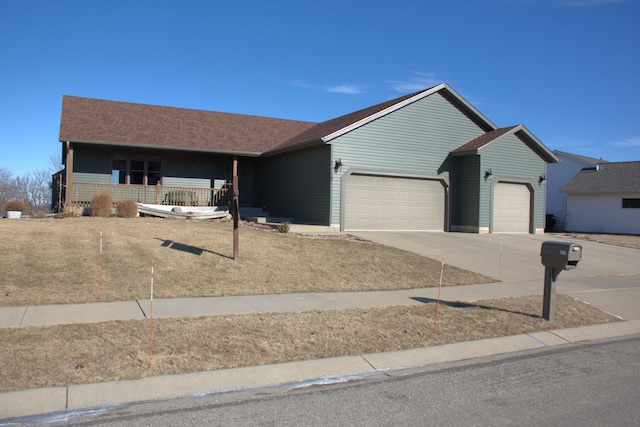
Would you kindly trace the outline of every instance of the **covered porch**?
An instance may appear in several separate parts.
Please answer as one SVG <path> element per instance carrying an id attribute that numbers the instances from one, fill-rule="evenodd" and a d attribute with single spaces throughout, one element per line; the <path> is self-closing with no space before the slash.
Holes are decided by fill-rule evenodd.
<path id="1" fill-rule="evenodd" d="M 232 184 L 221 180 L 216 180 L 215 183 L 220 185 L 213 188 L 192 187 L 184 186 L 168 186 L 159 184 L 153 185 L 114 184 L 75 182 L 64 184 L 64 170 L 54 176 L 55 193 L 54 200 L 55 211 L 60 212 L 66 207 L 77 207 L 86 209 L 90 208 L 93 198 L 102 194 L 107 194 L 111 196 L 114 209 L 119 202 L 132 201 L 138 203 L 160 205 L 202 207 L 228 206 L 232 193 Z"/>

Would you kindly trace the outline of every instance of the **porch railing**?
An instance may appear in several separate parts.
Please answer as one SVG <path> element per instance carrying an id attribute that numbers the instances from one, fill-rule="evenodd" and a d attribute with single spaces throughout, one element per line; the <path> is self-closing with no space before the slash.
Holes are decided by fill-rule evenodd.
<path id="1" fill-rule="evenodd" d="M 118 203 L 131 200 L 140 203 L 185 206 L 226 206 L 231 192 L 231 182 L 219 188 L 207 188 L 172 186 L 155 185 L 107 184 L 73 182 L 71 190 L 71 197 L 67 197 L 67 205 L 90 207 L 93 197 L 105 193 L 111 194 L 114 206 Z"/>

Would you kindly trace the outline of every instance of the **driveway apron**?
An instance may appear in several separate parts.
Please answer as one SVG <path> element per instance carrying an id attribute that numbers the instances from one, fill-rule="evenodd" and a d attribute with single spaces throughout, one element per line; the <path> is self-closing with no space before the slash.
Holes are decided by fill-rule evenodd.
<path id="1" fill-rule="evenodd" d="M 543 294 L 544 267 L 540 261 L 540 249 L 543 242 L 550 240 L 569 241 L 583 245 L 582 259 L 575 269 L 561 272 L 557 280 L 556 289 L 628 320 L 640 318 L 640 250 L 566 238 L 562 236 L 514 234 L 430 233 L 426 232 L 351 232 L 356 236 L 378 243 L 412 252 L 437 260 L 444 258 L 446 264 L 477 272 L 503 282 L 504 287 L 520 286 L 529 294 Z"/>

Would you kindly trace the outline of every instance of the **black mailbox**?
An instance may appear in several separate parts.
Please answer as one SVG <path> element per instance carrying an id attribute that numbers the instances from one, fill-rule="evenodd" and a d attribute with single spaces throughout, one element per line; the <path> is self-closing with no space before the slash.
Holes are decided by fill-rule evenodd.
<path id="1" fill-rule="evenodd" d="M 541 252 L 541 263 L 547 267 L 550 267 L 556 270 L 569 270 L 575 268 L 581 259 L 582 250 L 582 246 L 578 244 L 568 242 L 552 241 L 547 241 L 542 243 Z"/>

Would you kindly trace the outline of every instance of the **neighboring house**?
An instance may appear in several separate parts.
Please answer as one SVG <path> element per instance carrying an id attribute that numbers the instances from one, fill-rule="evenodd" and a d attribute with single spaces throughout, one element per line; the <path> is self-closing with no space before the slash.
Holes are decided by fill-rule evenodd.
<path id="1" fill-rule="evenodd" d="M 129 199 L 150 203 L 170 203 L 185 191 L 192 195 L 188 202 L 196 204 L 225 204 L 224 195 L 232 174 L 231 167 L 234 157 L 238 162 L 240 207 L 262 207 L 273 216 L 291 218 L 298 223 L 321 225 L 337 230 L 398 230 L 541 233 L 544 226 L 547 163 L 557 162 L 558 158 L 522 125 L 499 129 L 448 85 L 442 84 L 318 124 L 278 119 L 99 100 L 64 96 L 60 134 L 65 162 L 66 192 L 63 198 L 66 204 L 87 206 L 94 194 L 110 190 L 115 201 Z"/>
<path id="2" fill-rule="evenodd" d="M 561 191 L 567 194 L 567 220 L 566 227 L 567 231 L 581 232 L 629 234 L 640 234 L 640 161 L 628 162 L 602 163 L 593 168 L 580 171 L 566 185 L 562 187 Z"/>
<path id="3" fill-rule="evenodd" d="M 555 225 L 552 230 L 559 231 L 565 230 L 566 221 L 567 195 L 560 190 L 567 182 L 581 170 L 585 168 L 595 168 L 598 163 L 607 163 L 602 160 L 570 153 L 557 150 L 552 151 L 559 159 L 558 163 L 549 164 L 547 170 L 547 176 L 546 213 L 555 217 Z"/>

